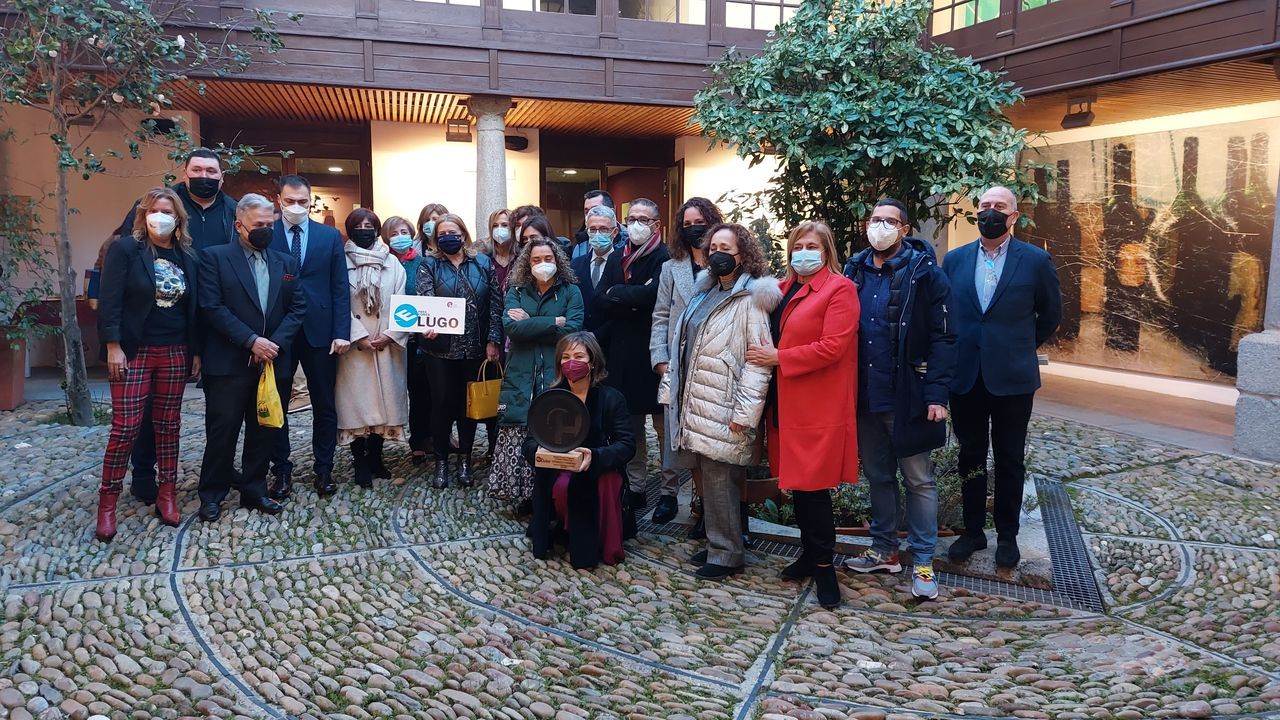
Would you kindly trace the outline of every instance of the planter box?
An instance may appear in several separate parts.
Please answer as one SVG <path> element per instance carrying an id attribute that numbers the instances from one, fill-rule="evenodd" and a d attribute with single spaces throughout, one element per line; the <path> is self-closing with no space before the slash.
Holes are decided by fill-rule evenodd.
<path id="1" fill-rule="evenodd" d="M 25 340 L 19 340 L 16 348 L 12 347 L 2 331 L 0 331 L 0 411 L 8 411 L 16 409 L 24 401 L 26 344 Z"/>

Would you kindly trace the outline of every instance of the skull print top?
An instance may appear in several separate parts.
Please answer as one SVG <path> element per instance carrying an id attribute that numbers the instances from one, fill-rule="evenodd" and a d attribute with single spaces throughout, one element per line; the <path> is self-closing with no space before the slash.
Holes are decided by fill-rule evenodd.
<path id="1" fill-rule="evenodd" d="M 153 346 L 182 345 L 187 343 L 188 303 L 194 301 L 189 296 L 184 259 L 176 248 L 165 248 L 155 247 L 156 254 L 153 261 L 155 288 L 155 305 L 148 318 L 142 344 Z"/>

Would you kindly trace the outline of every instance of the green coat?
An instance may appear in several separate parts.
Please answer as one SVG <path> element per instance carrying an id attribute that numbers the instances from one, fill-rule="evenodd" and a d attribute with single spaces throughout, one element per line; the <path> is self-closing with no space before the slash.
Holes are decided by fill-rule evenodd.
<path id="1" fill-rule="evenodd" d="M 526 424 L 531 399 L 553 385 L 557 361 L 554 354 L 556 344 L 561 337 L 583 329 L 584 309 L 580 290 L 575 284 L 558 283 L 540 297 L 534 287 L 509 287 L 502 316 L 503 327 L 510 344 L 502 389 L 499 400 L 499 421 L 504 424 Z M 516 308 L 523 309 L 529 316 L 527 320 L 515 321 L 509 317 L 509 311 Z M 555 317 L 566 317 L 565 326 L 556 326 Z"/>

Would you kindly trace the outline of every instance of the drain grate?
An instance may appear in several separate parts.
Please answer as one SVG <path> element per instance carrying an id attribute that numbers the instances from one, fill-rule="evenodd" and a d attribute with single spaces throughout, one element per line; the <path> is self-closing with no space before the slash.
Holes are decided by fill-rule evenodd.
<path id="1" fill-rule="evenodd" d="M 1088 554 L 1071 510 L 1069 497 L 1060 482 L 1037 478 L 1037 489 L 1051 559 L 1054 589 L 1046 590 L 990 579 L 939 572 L 936 577 L 942 585 L 989 594 L 995 594 L 1019 600 L 1099 613 L 1105 609 Z M 752 537 L 747 546 L 751 551 L 788 558 L 798 557 L 801 549 L 796 545 Z M 640 532 L 685 539 L 692 526 L 686 523 L 654 524 L 646 515 L 637 525 Z M 836 564 L 840 565 L 846 556 L 836 555 Z M 652 490 L 650 508 L 657 495 Z"/>

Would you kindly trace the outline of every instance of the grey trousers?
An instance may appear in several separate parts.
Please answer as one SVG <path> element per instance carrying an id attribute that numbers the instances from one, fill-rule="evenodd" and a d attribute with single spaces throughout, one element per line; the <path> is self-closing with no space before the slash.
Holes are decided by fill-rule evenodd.
<path id="1" fill-rule="evenodd" d="M 626 468 L 629 488 L 634 491 L 647 493 L 649 446 L 647 441 L 646 418 L 651 418 L 655 433 L 660 445 L 665 443 L 664 414 L 658 413 L 653 415 L 635 414 L 631 415 L 632 431 L 636 441 L 636 451 Z M 673 469 L 663 469 L 661 473 L 662 479 L 661 494 L 665 496 L 677 496 L 680 482 L 678 472 Z"/>
<path id="2" fill-rule="evenodd" d="M 695 457 L 702 474 L 703 514 L 708 546 L 708 563 L 731 567 L 743 566 L 745 558 L 743 539 L 740 484 L 745 479 L 746 469 L 741 466 L 726 464 L 699 455 Z"/>

